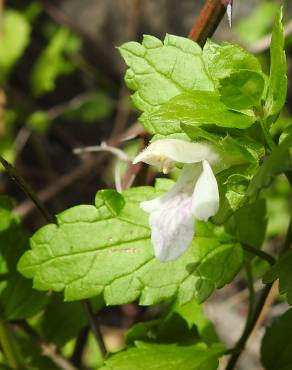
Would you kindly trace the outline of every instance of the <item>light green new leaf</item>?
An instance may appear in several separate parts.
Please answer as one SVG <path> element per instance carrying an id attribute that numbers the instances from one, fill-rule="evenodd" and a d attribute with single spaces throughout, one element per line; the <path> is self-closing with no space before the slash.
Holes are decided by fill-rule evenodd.
<path id="1" fill-rule="evenodd" d="M 292 271 L 291 267 L 292 261 L 292 251 L 290 250 L 283 255 L 276 263 L 265 275 L 263 279 L 264 283 L 270 283 L 278 279 L 279 279 L 279 290 L 280 294 L 285 294 L 287 302 L 292 306 Z"/>
<path id="2" fill-rule="evenodd" d="M 129 68 L 126 73 L 125 78 L 126 83 L 129 88 L 135 91 L 132 97 L 136 107 L 142 111 L 148 112 L 153 110 L 177 95 L 194 90 L 214 90 L 213 84 L 205 69 L 200 46 L 194 42 L 186 38 L 170 35 L 167 34 L 163 42 L 152 36 L 144 35 L 142 44 L 135 42 L 129 42 L 122 45 L 119 50 Z"/>
<path id="3" fill-rule="evenodd" d="M 18 266 L 20 272 L 27 277 L 34 279 L 34 288 L 41 290 L 64 291 L 66 300 L 76 300 L 95 296 L 103 293 L 105 302 L 110 305 L 127 303 L 139 299 L 140 304 L 148 305 L 176 297 L 182 304 L 192 299 L 194 295 L 201 301 L 205 300 L 213 291 L 231 281 L 242 265 L 242 248 L 225 237 L 221 238 L 210 231 L 206 234 L 198 232 L 192 245 L 185 254 L 178 259 L 168 263 L 162 263 L 154 258 L 148 223 L 148 215 L 140 209 L 139 202 L 156 197 L 159 193 L 150 187 L 128 189 L 122 195 L 112 190 L 104 190 L 97 193 L 95 206 L 85 205 L 74 207 L 58 215 L 58 225 L 48 225 L 38 231 L 31 239 L 31 250 L 23 255 Z"/>
<path id="4" fill-rule="evenodd" d="M 246 109 L 258 106 L 264 90 L 265 85 L 265 81 L 262 74 L 253 71 L 245 70 L 240 70 L 231 74 L 231 75 L 220 80 L 219 92 L 220 92 L 222 102 L 229 108 L 237 110 Z"/>
<path id="5" fill-rule="evenodd" d="M 274 320 L 270 327 L 269 326 L 262 341 L 261 354 L 261 360 L 266 370 L 290 370 L 292 367 L 292 339 L 291 335 L 292 329 L 292 309 L 290 309 L 281 316 Z"/>
<path id="6" fill-rule="evenodd" d="M 179 95 L 173 98 L 159 108 L 148 114 L 143 114 L 140 119 L 142 123 L 149 132 L 153 134 L 158 134 L 167 135 L 175 133 L 182 132 L 181 124 L 185 124 L 192 125 L 196 127 L 206 124 L 213 124 L 221 127 L 232 128 L 245 129 L 251 126 L 256 120 L 256 116 L 243 114 L 229 109 L 221 102 L 219 94 L 215 92 L 201 91 L 194 91 L 191 93 L 187 93 Z"/>
<path id="7" fill-rule="evenodd" d="M 276 115 L 280 112 L 282 108 L 285 103 L 287 91 L 287 66 L 285 53 L 284 49 L 285 43 L 285 38 L 284 31 L 282 23 L 282 8 L 279 12 L 274 25 L 270 49 L 271 60 L 270 63 L 270 77 L 269 81 L 268 94 L 265 107 L 265 110 L 268 116 Z"/>
<path id="8" fill-rule="evenodd" d="M 248 70 L 257 72 L 261 74 L 261 67 L 258 59 L 248 52 L 239 46 L 225 42 L 220 45 L 215 43 L 209 39 L 206 43 L 203 50 L 203 57 L 206 67 L 216 86 L 218 87 L 220 79 L 224 78 L 235 72 L 239 70 Z"/>
<path id="9" fill-rule="evenodd" d="M 104 365 L 99 370 L 152 370 L 156 369 L 171 370 L 216 370 L 218 367 L 218 359 L 224 352 L 224 347 L 219 344 L 213 345 L 209 347 L 203 343 L 198 343 L 194 345 L 186 346 L 179 346 L 172 344 L 152 344 L 140 342 L 136 342 L 136 346 L 113 355 L 106 360 Z"/>
<path id="10" fill-rule="evenodd" d="M 29 41 L 30 33 L 30 26 L 26 18 L 21 13 L 14 10 L 6 10 L 4 13 L 3 26 L 3 30 L 1 31 L 0 42 L 0 82 L 3 83 L 7 77 L 13 66 L 21 56 L 25 49 Z"/>
<path id="11" fill-rule="evenodd" d="M 292 134 L 290 134 L 282 141 L 280 145 L 273 150 L 271 154 L 266 160 L 260 168 L 250 183 L 246 195 L 247 198 L 251 198 L 255 196 L 261 189 L 268 186 L 271 182 L 274 176 L 282 172 L 287 170 L 291 170 L 291 162 L 290 151 L 292 144 Z"/>
<path id="12" fill-rule="evenodd" d="M 248 185 L 256 170 L 258 166 L 256 165 L 241 165 L 239 166 L 234 166 L 218 174 L 217 177 L 218 184 L 220 197 L 220 204 L 219 209 L 217 213 L 213 218 L 213 222 L 220 225 L 224 223 L 229 217 L 233 215 L 235 211 L 239 209 L 244 203 L 245 196 Z"/>
<path id="13" fill-rule="evenodd" d="M 217 147 L 217 149 L 222 151 L 222 157 L 226 156 L 226 160 L 230 163 L 235 163 L 235 164 L 247 162 L 258 164 L 259 161 L 261 160 L 265 153 L 265 150 L 263 145 L 247 136 L 231 136 L 227 134 L 222 135 L 211 133 L 203 129 L 203 127 L 198 127 L 191 124 L 181 124 L 182 128 L 189 138 L 195 141 L 206 140 L 210 142 Z M 177 135 L 183 135 L 182 133 Z"/>

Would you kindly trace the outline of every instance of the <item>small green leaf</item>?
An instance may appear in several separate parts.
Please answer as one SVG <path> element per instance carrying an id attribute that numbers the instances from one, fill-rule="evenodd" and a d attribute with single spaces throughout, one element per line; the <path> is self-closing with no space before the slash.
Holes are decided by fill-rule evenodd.
<path id="1" fill-rule="evenodd" d="M 266 102 L 265 110 L 269 116 L 277 115 L 281 110 L 286 101 L 287 87 L 287 68 L 286 57 L 284 49 L 285 43 L 285 36 L 283 27 L 282 22 L 282 8 L 278 14 L 274 25 L 270 49 L 271 60 L 270 65 L 270 77 L 269 81 L 268 94 Z"/>
<path id="2" fill-rule="evenodd" d="M 104 365 L 99 370 L 152 370 L 156 369 L 171 370 L 216 370 L 218 367 L 218 359 L 224 352 L 223 346 L 219 344 L 213 345 L 209 347 L 203 343 L 199 343 L 189 346 L 179 346 L 172 344 L 152 344 L 140 342 L 136 342 L 136 346 L 113 355 L 106 360 Z"/>
<path id="3" fill-rule="evenodd" d="M 45 111 L 36 111 L 29 116 L 27 120 L 27 126 L 34 131 L 41 134 L 47 132 L 47 131 L 51 124 L 51 120 L 47 112 Z"/>
<path id="4" fill-rule="evenodd" d="M 292 367 L 292 341 L 291 337 L 292 327 L 292 309 L 290 309 L 281 316 L 273 321 L 273 322 L 266 332 L 262 342 L 261 353 L 261 360 L 266 370 L 290 370 Z"/>
<path id="5" fill-rule="evenodd" d="M 262 165 L 250 183 L 247 190 L 246 197 L 251 198 L 255 196 L 261 189 L 268 186 L 271 182 L 275 175 L 287 170 L 291 170 L 291 162 L 290 151 L 292 144 L 292 133 L 284 139 L 280 145 L 273 150 L 271 154 Z"/>
<path id="6" fill-rule="evenodd" d="M 265 275 L 263 279 L 264 283 L 270 283 L 279 278 L 279 290 L 280 294 L 285 294 L 287 302 L 292 306 L 292 271 L 291 267 L 292 261 L 292 251 L 290 250 L 283 255 L 276 263 Z"/>
<path id="7" fill-rule="evenodd" d="M 0 44 L 0 82 L 3 83 L 16 62 L 20 58 L 24 51 L 29 41 L 30 33 L 30 26 L 26 18 L 21 13 L 14 10 L 7 10 L 4 12 L 3 29 L 1 33 Z"/>
<path id="8" fill-rule="evenodd" d="M 234 212 L 240 208 L 244 203 L 247 188 L 251 179 L 259 166 L 251 165 L 241 165 L 239 166 L 234 166 L 222 172 L 217 175 L 217 179 L 219 188 L 220 198 L 220 204 L 219 209 L 217 213 L 213 218 L 214 223 L 219 225 L 223 224 L 226 220 L 232 216 Z"/>
<path id="9" fill-rule="evenodd" d="M 256 121 L 256 117 L 238 112 L 230 110 L 221 102 L 219 94 L 215 92 L 199 91 L 193 91 L 192 93 L 182 94 L 173 98 L 159 108 L 148 114 L 143 114 L 140 119 L 142 123 L 149 132 L 153 134 L 158 134 L 167 135 L 183 131 L 180 124 L 192 125 L 196 127 L 208 124 L 213 124 L 221 127 L 245 129 L 249 127 Z"/>
<path id="10" fill-rule="evenodd" d="M 52 37 L 50 41 L 37 60 L 33 68 L 31 76 L 31 87 L 34 94 L 38 96 L 51 91 L 55 88 L 57 78 L 62 75 L 70 73 L 75 69 L 74 65 L 71 59 L 73 54 L 76 53 L 80 46 L 80 39 L 68 29 L 61 26 Z"/>
<path id="11" fill-rule="evenodd" d="M 248 70 L 257 72 L 261 74 L 261 67 L 258 59 L 239 46 L 225 42 L 220 45 L 215 43 L 209 39 L 206 43 L 203 50 L 203 58 L 208 71 L 214 82 L 217 88 L 219 84 L 219 80 L 226 77 L 235 72 L 239 70 Z"/>
<path id="12" fill-rule="evenodd" d="M 261 73 L 245 70 L 240 70 L 231 74 L 231 75 L 220 80 L 219 92 L 220 92 L 222 102 L 229 108 L 237 110 L 246 109 L 258 106 L 264 90 L 265 85 L 265 81 Z"/>
<path id="13" fill-rule="evenodd" d="M 202 51 L 199 45 L 192 41 L 186 38 L 170 35 L 167 34 L 163 42 L 152 36 L 144 35 L 142 44 L 135 42 L 130 42 L 126 43 L 119 48 L 121 54 L 129 68 L 126 73 L 125 80 L 129 88 L 135 91 L 132 97 L 134 103 L 137 108 L 143 111 L 151 111 L 175 96 L 193 90 L 213 90 L 214 88 L 210 76 L 206 73 L 202 56 Z"/>
<path id="14" fill-rule="evenodd" d="M 215 289 L 223 286 L 232 279 L 241 267 L 243 255 L 241 247 L 225 237 L 220 238 L 212 232 L 202 233 L 197 228 L 196 237 L 192 245 L 182 257 L 172 262 L 162 263 L 154 258 L 148 223 L 148 216 L 139 206 L 139 202 L 156 197 L 161 192 L 150 187 L 141 187 L 127 190 L 122 195 L 112 190 L 104 190 L 97 193 L 96 206 L 84 205 L 74 207 L 58 215 L 58 225 L 48 225 L 39 230 L 31 239 L 31 250 L 23 255 L 18 264 L 19 271 L 26 276 L 34 279 L 34 288 L 41 290 L 64 291 L 66 300 L 77 300 L 103 294 L 106 303 L 112 305 L 131 302 L 139 299 L 140 304 L 148 305 L 176 297 L 183 304 L 196 296 L 199 301 L 205 300 Z"/>

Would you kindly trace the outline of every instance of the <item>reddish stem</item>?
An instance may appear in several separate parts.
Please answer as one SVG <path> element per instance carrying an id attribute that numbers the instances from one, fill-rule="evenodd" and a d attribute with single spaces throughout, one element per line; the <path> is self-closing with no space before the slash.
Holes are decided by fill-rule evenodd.
<path id="1" fill-rule="evenodd" d="M 188 36 L 191 40 L 195 41 L 202 46 L 204 45 L 208 37 L 212 36 L 217 28 L 225 13 L 227 5 L 232 5 L 233 0 L 206 0 L 204 5 L 199 15 Z"/>

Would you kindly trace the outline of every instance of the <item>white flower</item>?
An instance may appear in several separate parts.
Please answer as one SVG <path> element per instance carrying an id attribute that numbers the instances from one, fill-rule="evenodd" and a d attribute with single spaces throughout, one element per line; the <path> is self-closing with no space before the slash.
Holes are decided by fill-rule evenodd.
<path id="1" fill-rule="evenodd" d="M 225 167 L 220 160 L 220 154 L 209 143 L 192 143 L 177 139 L 163 139 L 155 141 L 151 144 L 134 159 L 133 164 L 142 161 L 151 165 L 157 166 L 165 173 L 175 166 L 176 162 L 184 164 L 182 171 L 175 185 L 164 195 L 149 201 L 142 202 L 140 205 L 143 210 L 150 213 L 149 222 L 151 229 L 151 240 L 154 247 L 154 251 L 156 258 L 163 262 L 173 260 L 177 258 L 184 253 L 193 240 L 195 229 L 195 219 L 207 221 L 206 220 L 217 213 L 219 206 L 219 193 L 216 179 L 212 170 L 211 165 L 217 170 Z"/>

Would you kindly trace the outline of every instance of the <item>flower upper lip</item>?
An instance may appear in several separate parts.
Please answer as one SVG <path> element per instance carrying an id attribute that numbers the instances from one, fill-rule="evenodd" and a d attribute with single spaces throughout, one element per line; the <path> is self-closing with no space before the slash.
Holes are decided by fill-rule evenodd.
<path id="1" fill-rule="evenodd" d="M 157 166 L 163 173 L 167 173 L 174 167 L 176 163 L 183 163 L 183 164 L 200 162 L 207 158 L 210 163 L 219 162 L 219 154 L 207 142 L 197 143 L 190 142 L 178 139 L 159 139 L 152 143 L 134 158 L 133 163 L 135 164 L 142 161 L 150 165 Z"/>

